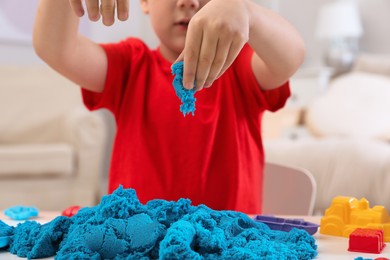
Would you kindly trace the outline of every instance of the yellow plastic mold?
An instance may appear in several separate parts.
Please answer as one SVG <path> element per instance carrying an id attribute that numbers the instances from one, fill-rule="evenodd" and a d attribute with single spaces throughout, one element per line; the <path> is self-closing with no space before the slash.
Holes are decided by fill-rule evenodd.
<path id="1" fill-rule="evenodd" d="M 378 205 L 371 208 L 369 206 L 369 202 L 364 198 L 358 200 L 353 197 L 337 196 L 332 200 L 332 204 L 325 212 L 325 214 L 320 223 L 320 233 L 328 235 L 347 237 L 357 228 L 367 228 L 383 230 L 384 234 L 384 242 L 390 242 L 390 217 L 388 212 L 384 206 Z"/>

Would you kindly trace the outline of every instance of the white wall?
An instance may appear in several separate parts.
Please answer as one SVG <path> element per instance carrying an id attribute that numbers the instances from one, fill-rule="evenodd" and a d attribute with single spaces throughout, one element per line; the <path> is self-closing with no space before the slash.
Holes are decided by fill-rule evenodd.
<path id="1" fill-rule="evenodd" d="M 365 33 L 361 41 L 362 51 L 377 53 L 385 53 L 390 54 L 390 0 L 359 0 L 360 11 L 362 15 Z"/>
<path id="2" fill-rule="evenodd" d="M 0 3 L 0 63 L 14 63 L 16 64 L 23 63 L 40 62 L 32 51 L 31 44 L 31 35 L 32 23 L 34 15 L 34 11 L 36 3 L 33 1 L 23 1 L 25 4 L 20 0 L 1 0 Z M 20 5 L 16 5 L 18 1 Z"/>
<path id="3" fill-rule="evenodd" d="M 35 12 L 38 0 L 0 0 L 0 64 L 37 64 L 42 63 L 35 54 L 31 44 L 31 35 L 33 27 Z M 118 41 L 128 36 L 136 36 L 142 38 L 152 47 L 157 45 L 157 41 L 150 27 L 149 19 L 141 12 L 139 0 L 130 0 L 130 19 L 124 22 L 118 21 L 113 26 L 107 27 L 102 25 L 101 21 L 95 23 L 89 21 L 85 16 L 81 20 L 81 33 L 99 42 L 105 42 Z"/>
<path id="4" fill-rule="evenodd" d="M 298 29 L 305 41 L 307 50 L 306 57 L 305 66 L 315 66 L 320 64 L 321 60 L 321 56 L 322 44 L 319 40 L 315 38 L 316 18 L 322 4 L 329 2 L 331 0 L 278 0 L 279 13 L 291 22 Z M 357 0 L 362 17 L 364 30 L 364 34 L 360 43 L 360 49 L 362 52 L 390 54 L 390 0 Z"/>
<path id="5" fill-rule="evenodd" d="M 40 63 L 31 46 L 31 41 L 12 41 L 3 36 L 11 30 L 16 34 L 23 34 L 25 38 L 31 39 L 31 33 L 37 0 L 0 0 L 0 63 L 5 64 L 14 63 L 18 64 L 35 63 Z M 294 25 L 300 32 L 306 43 L 307 51 L 305 63 L 306 66 L 315 66 L 319 64 L 321 60 L 321 42 L 315 36 L 316 17 L 321 5 L 331 0 L 255 0 L 260 3 L 277 11 Z M 361 50 L 365 52 L 390 54 L 390 0 L 357 0 L 360 7 L 365 32 L 361 40 Z M 157 44 L 157 40 L 152 32 L 147 16 L 143 15 L 140 7 L 139 0 L 130 0 L 130 19 L 125 22 L 118 22 L 111 27 L 105 27 L 100 22 L 94 23 L 90 22 L 85 18 L 82 19 L 82 31 L 83 33 L 100 42 L 113 41 L 117 41 L 130 35 L 141 37 L 152 47 Z M 12 28 L 1 20 L 2 16 L 11 20 L 16 27 Z"/>

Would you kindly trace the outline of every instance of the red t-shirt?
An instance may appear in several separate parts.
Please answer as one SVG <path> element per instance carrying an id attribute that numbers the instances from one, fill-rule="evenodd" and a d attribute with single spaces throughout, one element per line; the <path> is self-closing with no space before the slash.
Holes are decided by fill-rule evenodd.
<path id="1" fill-rule="evenodd" d="M 209 88 L 196 93 L 196 107 L 195 116 L 189 115 L 184 117 L 180 110 L 180 101 L 172 87 L 173 76 L 170 68 L 172 64 L 163 58 L 158 50 L 150 50 L 141 40 L 130 38 L 119 43 L 102 45 L 106 52 L 108 60 L 108 69 L 104 91 L 100 93 L 91 92 L 83 89 L 84 104 L 91 110 L 107 108 L 115 115 L 117 131 L 113 149 L 109 179 L 109 192 L 113 191 L 121 184 L 127 188 L 134 188 L 141 202 L 144 203 L 152 199 L 178 200 L 180 198 L 190 198 L 194 205 L 204 204 L 216 210 L 236 210 L 250 214 L 261 213 L 262 174 L 264 162 L 264 155 L 261 134 L 261 120 L 264 110 L 274 111 L 282 107 L 290 94 L 288 82 L 279 88 L 268 91 L 261 90 L 251 69 L 251 56 L 253 51 L 247 44 L 243 49 L 230 68 Z"/>

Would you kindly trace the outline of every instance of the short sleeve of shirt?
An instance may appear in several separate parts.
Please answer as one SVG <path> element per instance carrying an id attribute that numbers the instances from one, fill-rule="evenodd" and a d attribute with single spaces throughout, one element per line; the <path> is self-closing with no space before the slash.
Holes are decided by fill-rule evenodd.
<path id="1" fill-rule="evenodd" d="M 127 84 L 125 83 L 129 80 L 132 63 L 137 62 L 137 59 L 143 55 L 147 49 L 147 47 L 141 40 L 134 38 L 129 38 L 121 42 L 109 44 L 101 44 L 106 54 L 108 65 L 104 89 L 102 93 L 93 92 L 82 88 L 82 94 L 84 103 L 88 109 L 93 110 L 105 108 L 116 114 L 119 110 L 121 106 L 123 97 L 126 91 L 129 91 L 126 88 Z"/>
<path id="2" fill-rule="evenodd" d="M 258 83 L 252 70 L 250 65 L 253 51 L 247 43 L 243 48 L 240 54 L 237 58 L 235 62 L 235 66 L 236 74 L 239 75 L 240 79 L 241 86 L 250 93 L 253 93 L 253 97 L 258 106 L 259 109 L 262 110 L 276 111 L 284 106 L 287 100 L 291 94 L 290 91 L 289 81 L 278 87 L 274 89 L 270 90 L 262 90 Z M 246 68 L 248 70 L 246 76 L 242 76 L 242 68 Z"/>

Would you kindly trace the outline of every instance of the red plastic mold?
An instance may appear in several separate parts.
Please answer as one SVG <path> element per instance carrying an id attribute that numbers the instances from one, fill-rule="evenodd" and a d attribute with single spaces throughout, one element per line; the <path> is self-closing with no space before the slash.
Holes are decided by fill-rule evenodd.
<path id="1" fill-rule="evenodd" d="M 67 208 L 63 211 L 62 211 L 61 215 L 64 216 L 71 217 L 76 214 L 77 214 L 77 213 L 81 207 L 79 206 L 71 206 Z"/>
<path id="2" fill-rule="evenodd" d="M 384 242 L 384 234 L 383 230 L 370 229 L 366 228 L 357 228 L 350 234 L 349 239 L 349 246 L 348 251 L 360 252 L 369 253 L 374 253 L 378 254 L 382 251 L 386 244 Z"/>

